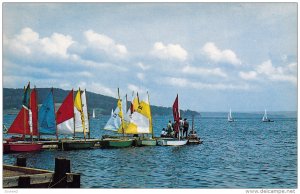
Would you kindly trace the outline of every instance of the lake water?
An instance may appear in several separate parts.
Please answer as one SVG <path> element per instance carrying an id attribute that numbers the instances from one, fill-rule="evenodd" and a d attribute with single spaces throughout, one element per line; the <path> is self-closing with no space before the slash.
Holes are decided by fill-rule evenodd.
<path id="1" fill-rule="evenodd" d="M 247 118 L 240 118 L 236 114 L 237 122 L 229 123 L 225 117 L 196 117 L 195 122 L 196 129 L 204 144 L 179 147 L 156 146 L 152 147 L 136 147 L 121 149 L 99 149 L 68 151 L 47 150 L 35 153 L 9 154 L 3 155 L 3 163 L 13 164 L 18 155 L 26 156 L 28 166 L 33 167 L 54 170 L 54 163 L 55 157 L 65 157 L 71 160 L 71 171 L 81 173 L 81 187 L 86 188 L 297 188 L 297 118 L 275 118 L 273 123 L 261 123 L 261 115 L 257 115 Z M 91 119 L 91 136 L 98 138 L 105 134 L 112 134 L 108 131 L 101 130 L 109 116 L 103 116 L 99 119 Z M 159 136 L 161 130 L 172 116 L 156 116 L 153 118 L 155 135 Z M 15 116 L 5 114 L 3 122 L 9 126 Z"/>

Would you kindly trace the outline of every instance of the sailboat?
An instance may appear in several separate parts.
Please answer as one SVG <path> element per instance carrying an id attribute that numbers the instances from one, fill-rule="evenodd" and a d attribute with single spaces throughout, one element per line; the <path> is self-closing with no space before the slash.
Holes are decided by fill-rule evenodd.
<path id="1" fill-rule="evenodd" d="M 178 137 L 178 139 L 174 138 L 162 138 L 159 143 L 160 145 L 173 146 L 181 146 L 187 144 L 187 140 L 180 139 L 181 134 L 180 133 L 179 127 L 180 111 L 179 106 L 178 93 L 176 97 L 176 98 L 173 104 L 173 117 L 176 122 L 175 126 L 179 132 Z"/>
<path id="2" fill-rule="evenodd" d="M 106 136 L 102 137 L 102 141 L 100 143 L 101 147 L 104 148 L 120 148 L 131 147 L 133 143 L 133 139 L 128 139 L 130 138 L 125 137 L 125 125 L 126 125 L 123 112 L 124 112 L 124 108 L 122 107 L 126 107 L 127 102 L 126 98 L 128 98 L 125 96 L 122 101 L 120 98 L 119 89 L 118 87 L 118 99 L 117 106 L 114 112 L 112 109 L 111 116 L 104 127 L 104 130 L 110 130 L 120 134 L 123 134 L 123 136 L 119 136 L 115 137 Z"/>
<path id="3" fill-rule="evenodd" d="M 273 122 L 275 121 L 271 120 L 267 117 L 267 112 L 265 108 L 265 112 L 262 119 L 262 122 Z"/>
<path id="4" fill-rule="evenodd" d="M 132 113 L 131 113 L 129 122 L 126 128 L 125 129 L 125 133 L 127 134 L 131 134 L 135 135 L 142 134 L 142 137 L 137 138 L 137 146 L 153 146 L 157 145 L 157 142 L 155 138 L 154 140 L 154 135 L 152 121 L 151 109 L 149 97 L 149 93 L 147 91 L 147 97 L 141 101 L 139 101 L 139 99 L 138 92 L 135 98 L 133 98 L 133 101 L 131 105 Z M 151 135 L 151 137 L 145 137 L 145 135 Z"/>
<path id="5" fill-rule="evenodd" d="M 35 87 L 31 92 L 30 89 L 30 81 L 27 86 L 24 90 L 22 107 L 20 111 L 10 127 L 7 132 L 9 134 L 21 134 L 22 136 L 23 141 L 13 142 L 7 142 L 3 144 L 4 146 L 4 151 L 9 152 L 25 152 L 40 151 L 42 147 L 42 143 L 37 143 L 33 141 L 33 136 L 38 136 L 37 121 L 38 117 L 37 110 L 37 93 Z M 31 136 L 31 141 L 26 141 L 25 136 L 26 138 L 26 134 Z"/>
<path id="6" fill-rule="evenodd" d="M 93 109 L 92 118 L 96 118 L 95 113 L 95 109 Z"/>
<path id="7" fill-rule="evenodd" d="M 231 107 L 230 110 L 228 114 L 228 122 L 234 122 L 234 120 L 231 113 Z"/>
<path id="8" fill-rule="evenodd" d="M 72 140 L 68 139 L 60 140 L 59 149 L 63 150 L 86 149 L 90 148 L 94 146 L 95 142 L 94 140 L 87 140 L 86 133 L 90 136 L 89 124 L 89 120 L 88 116 L 87 111 L 86 90 L 81 93 L 80 87 L 73 102 L 73 90 L 70 92 L 56 113 L 58 133 L 65 134 L 72 134 L 74 139 Z M 83 133 L 84 137 L 84 140 L 75 140 L 76 131 L 78 133 Z"/>

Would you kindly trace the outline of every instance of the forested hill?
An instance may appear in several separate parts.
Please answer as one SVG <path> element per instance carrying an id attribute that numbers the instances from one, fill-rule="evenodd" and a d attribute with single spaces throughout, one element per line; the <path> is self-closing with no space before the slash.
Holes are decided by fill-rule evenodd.
<path id="1" fill-rule="evenodd" d="M 87 91 L 87 96 L 89 112 L 93 109 L 96 109 L 97 114 L 106 115 L 111 114 L 111 110 L 116 108 L 117 103 L 117 99 L 99 94 Z M 22 96 L 24 91 L 23 89 L 19 89 L 3 88 L 3 109 L 5 110 L 16 111 L 20 109 L 22 101 Z M 57 88 L 54 88 L 54 100 L 56 104 L 60 104 L 71 90 L 65 90 Z M 151 107 L 152 115 L 171 115 L 173 110 L 169 107 L 152 106 Z M 51 88 L 37 88 L 38 96 L 38 103 L 41 104 L 48 94 Z M 185 116 L 193 115 L 197 115 L 200 113 L 193 111 L 189 110 L 183 111 L 181 109 L 181 114 Z M 75 91 L 74 96 L 75 98 Z M 129 106 L 129 101 L 128 104 Z"/>

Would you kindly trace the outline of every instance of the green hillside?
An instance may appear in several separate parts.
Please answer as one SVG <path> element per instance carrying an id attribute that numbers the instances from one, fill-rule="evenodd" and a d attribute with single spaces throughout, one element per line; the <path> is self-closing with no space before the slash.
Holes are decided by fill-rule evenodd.
<path id="1" fill-rule="evenodd" d="M 115 108 L 117 103 L 117 99 L 99 94 L 87 91 L 87 96 L 89 112 L 93 109 L 96 109 L 96 114 L 107 115 L 111 114 L 111 110 Z M 23 89 L 19 89 L 3 88 L 3 109 L 10 112 L 17 111 L 21 108 L 22 97 L 23 93 Z M 54 100 L 56 104 L 62 103 L 64 99 L 71 90 L 65 90 L 57 88 L 54 88 Z M 152 105 L 151 107 L 152 115 L 171 115 L 173 110 L 169 107 L 164 107 L 156 106 Z M 38 96 L 38 103 L 41 104 L 48 94 L 51 88 L 37 88 Z M 188 110 L 185 111 L 181 111 L 181 115 L 182 114 L 186 116 L 194 114 L 195 115 L 200 114 L 194 111 Z M 128 102 L 128 106 L 129 104 L 131 102 Z M 75 91 L 74 96 L 75 98 Z"/>

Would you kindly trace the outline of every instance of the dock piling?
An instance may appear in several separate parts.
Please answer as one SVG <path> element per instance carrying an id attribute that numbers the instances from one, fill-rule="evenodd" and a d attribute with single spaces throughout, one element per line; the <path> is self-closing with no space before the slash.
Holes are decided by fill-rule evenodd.
<path id="1" fill-rule="evenodd" d="M 16 166 L 25 167 L 26 167 L 26 158 L 22 156 L 19 156 L 17 157 Z"/>
<path id="2" fill-rule="evenodd" d="M 28 176 L 20 176 L 18 180 L 18 188 L 30 188 L 31 187 L 30 182 L 30 177 Z"/>
<path id="3" fill-rule="evenodd" d="M 67 184 L 67 180 L 66 173 L 70 173 L 70 160 L 68 160 L 64 158 L 55 158 L 55 168 L 53 180 L 54 184 L 53 186 L 56 188 L 65 188 Z"/>

